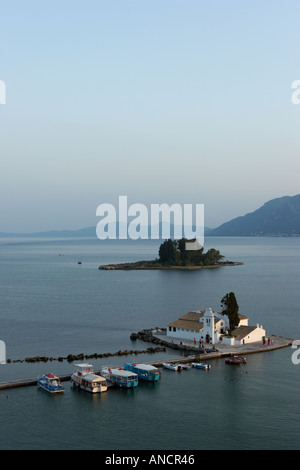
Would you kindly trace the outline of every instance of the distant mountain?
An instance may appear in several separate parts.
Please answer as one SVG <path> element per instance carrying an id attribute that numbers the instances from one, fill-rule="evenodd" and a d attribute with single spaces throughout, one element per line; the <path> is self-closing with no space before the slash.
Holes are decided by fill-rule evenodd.
<path id="1" fill-rule="evenodd" d="M 24 233 L 10 233 L 0 232 L 0 238 L 61 238 L 69 238 L 82 237 L 97 238 L 96 229 L 96 225 L 90 227 L 74 230 L 55 230 L 42 232 Z M 170 228 L 171 234 L 174 233 L 174 227 L 171 223 Z M 205 227 L 205 234 L 209 232 L 212 229 Z M 149 240 L 151 237 L 151 229 L 149 225 Z M 161 225 L 160 223 L 159 233 L 161 233 Z"/>
<path id="2" fill-rule="evenodd" d="M 23 233 L 10 233 L 0 232 L 0 237 L 4 238 L 5 237 L 29 238 L 62 238 L 85 237 L 96 237 L 96 226 L 75 230 L 55 230 L 43 232 Z"/>
<path id="3" fill-rule="evenodd" d="M 291 236 L 300 235 L 300 194 L 295 196 L 287 196 L 270 200 L 254 212 L 238 217 L 219 226 L 218 228 L 208 231 L 207 236 Z"/>
<path id="4" fill-rule="evenodd" d="M 233 219 L 225 223 L 214 229 L 205 227 L 205 236 L 300 236 L 300 194 L 295 196 L 286 196 L 270 200 L 254 212 Z M 26 233 L 0 233 L 0 237 L 45 238 L 52 238 L 97 237 L 96 226 L 93 226 L 76 230 L 56 230 L 44 232 Z M 174 229 L 171 223 L 171 235 Z M 159 233 L 162 232 L 160 227 Z"/>

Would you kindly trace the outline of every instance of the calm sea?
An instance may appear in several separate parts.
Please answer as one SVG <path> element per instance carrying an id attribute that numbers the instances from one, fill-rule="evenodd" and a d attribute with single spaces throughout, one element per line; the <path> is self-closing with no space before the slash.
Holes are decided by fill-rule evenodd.
<path id="1" fill-rule="evenodd" d="M 6 356 L 13 361 L 39 355 L 56 358 L 70 354 L 112 353 L 123 349 L 145 350 L 150 344 L 130 341 L 130 334 L 145 328 L 163 327 L 188 311 L 208 307 L 219 310 L 221 298 L 229 291 L 235 292 L 241 313 L 249 317 L 249 324 L 262 324 L 268 333 L 300 340 L 299 306 L 300 302 L 300 238 L 207 238 L 205 249 L 212 247 L 219 249 L 226 259 L 244 262 L 242 266 L 184 272 L 164 271 L 100 271 L 98 265 L 156 258 L 159 245 L 152 241 L 130 242 L 111 241 L 101 242 L 96 239 L 0 239 L 0 339 L 6 342 Z M 277 351 L 248 356 L 248 363 L 242 367 L 227 367 L 222 359 L 213 360 L 210 371 L 192 370 L 179 373 L 163 370 L 160 382 L 155 384 L 140 383 L 136 390 L 111 390 L 100 396 L 76 391 L 65 381 L 65 395 L 50 396 L 33 386 L 0 391 L 0 449 L 44 449 L 155 450 L 254 449 L 298 449 L 300 440 L 300 366 L 292 362 L 293 349 L 289 347 Z M 72 370 L 72 363 L 54 361 L 45 364 L 12 363 L 0 366 L 0 382 L 22 378 L 33 378 L 42 373 L 69 374 Z M 126 356 L 126 360 L 151 361 L 176 357 L 179 353 L 169 350 L 163 353 Z M 109 365 L 123 366 L 124 357 L 110 357 Z M 106 359 L 91 360 L 96 368 L 108 364 Z"/>

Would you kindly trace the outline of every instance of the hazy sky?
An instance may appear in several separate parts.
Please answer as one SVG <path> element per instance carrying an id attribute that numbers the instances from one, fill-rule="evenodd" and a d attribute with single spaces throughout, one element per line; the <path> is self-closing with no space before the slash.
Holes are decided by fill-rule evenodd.
<path id="1" fill-rule="evenodd" d="M 205 204 L 205 224 L 213 228 L 234 217 L 253 211 L 271 198 L 299 194 L 300 156 L 300 106 L 291 103 L 292 82 L 300 79 L 300 0 L 92 0 L 51 0 L 0 0 L 0 79 L 6 83 L 6 104 L 0 104 L 0 231 L 27 232 L 52 229 L 75 229 L 97 224 L 96 209 L 102 203 L 117 204 L 119 195 L 128 195 L 128 203 L 182 203 Z"/>

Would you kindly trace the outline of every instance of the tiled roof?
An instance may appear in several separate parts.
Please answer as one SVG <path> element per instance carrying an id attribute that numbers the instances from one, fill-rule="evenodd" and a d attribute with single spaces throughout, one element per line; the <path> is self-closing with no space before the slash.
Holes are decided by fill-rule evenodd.
<path id="1" fill-rule="evenodd" d="M 174 327 L 184 329 L 200 331 L 203 329 L 203 323 L 198 320 L 203 316 L 204 310 L 203 313 L 192 312 L 188 312 L 188 313 L 182 316 L 177 320 L 173 322 L 168 325 L 170 327 Z"/>
<path id="2" fill-rule="evenodd" d="M 254 326 L 247 326 L 243 325 L 239 327 L 238 327 L 234 330 L 231 333 L 231 334 L 235 339 L 239 341 L 246 337 L 247 336 L 258 327 Z"/>
<path id="3" fill-rule="evenodd" d="M 203 328 L 203 322 L 195 321 L 190 321 L 180 320 L 181 319 L 178 320 L 173 322 L 168 325 L 170 327 L 174 327 L 183 329 L 201 331 Z"/>
<path id="4" fill-rule="evenodd" d="M 200 310 L 197 312 L 191 311 L 187 313 L 182 316 L 177 320 L 167 325 L 170 327 L 174 327 L 184 329 L 200 331 L 203 329 L 203 322 L 199 320 L 203 317 L 203 316 L 206 310 L 204 310 L 206 309 Z M 215 316 L 215 324 L 219 322 L 221 320 L 220 318 Z M 244 315 L 239 314 L 240 321 L 241 319 L 245 319 L 248 317 L 242 316 Z M 218 313 L 222 315 L 222 314 L 223 313 L 219 312 Z"/>

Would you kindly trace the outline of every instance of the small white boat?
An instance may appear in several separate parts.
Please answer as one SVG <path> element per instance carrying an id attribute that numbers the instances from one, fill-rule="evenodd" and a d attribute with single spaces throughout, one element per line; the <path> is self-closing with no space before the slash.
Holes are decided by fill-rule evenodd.
<path id="1" fill-rule="evenodd" d="M 211 365 L 203 363 L 194 363 L 190 364 L 195 368 L 207 370 L 211 368 Z"/>
<path id="2" fill-rule="evenodd" d="M 93 393 L 101 393 L 107 391 L 107 384 L 106 379 L 95 373 L 92 365 L 84 363 L 82 364 L 75 364 L 73 372 L 71 376 L 71 381 L 74 386 L 86 391 Z"/>
<path id="3" fill-rule="evenodd" d="M 179 369 L 179 368 L 178 364 L 164 363 L 162 363 L 163 367 L 166 369 L 172 370 L 174 371 L 178 371 Z"/>
<path id="4" fill-rule="evenodd" d="M 49 373 L 42 376 L 37 379 L 37 385 L 44 390 L 52 394 L 55 393 L 60 393 L 64 392 L 64 388 L 62 386 L 59 378 L 53 374 Z"/>

